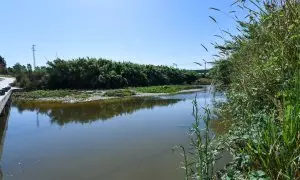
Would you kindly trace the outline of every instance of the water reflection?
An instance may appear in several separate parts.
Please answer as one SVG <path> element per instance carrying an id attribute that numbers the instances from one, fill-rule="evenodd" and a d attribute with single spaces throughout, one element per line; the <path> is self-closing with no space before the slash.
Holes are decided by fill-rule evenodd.
<path id="1" fill-rule="evenodd" d="M 8 118 L 9 118 L 11 106 L 11 99 L 9 99 L 2 112 L 0 115 L 0 160 L 1 162 L 3 150 L 6 134 Z M 2 168 L 0 165 L 0 180 L 4 179 L 3 178 L 3 175 Z"/>
<path id="2" fill-rule="evenodd" d="M 51 118 L 51 123 L 56 123 L 62 126 L 68 123 L 74 122 L 77 123 L 88 123 L 99 120 L 106 120 L 110 119 L 114 117 L 133 113 L 141 109 L 150 109 L 156 106 L 166 106 L 174 104 L 180 101 L 179 99 L 171 99 L 149 98 L 130 98 L 126 99 L 121 99 L 102 101 L 83 103 L 72 104 L 54 103 L 50 103 L 28 102 L 24 101 L 20 102 L 14 102 L 13 106 L 17 108 L 20 113 L 24 111 L 36 111 L 37 115 L 36 119 L 37 127 L 39 124 L 38 114 L 45 114 Z"/>
<path id="3" fill-rule="evenodd" d="M 16 102 L 11 109 L 10 117 L 8 122 L 9 128 L 7 132 L 2 160 L 4 180 L 36 180 L 70 179 L 75 180 L 79 179 L 132 180 L 163 180 L 167 179 L 178 180 L 184 178 L 184 171 L 178 167 L 183 158 L 177 153 L 172 153 L 172 148 L 176 145 L 181 144 L 188 147 L 189 139 L 187 135 L 189 128 L 194 121 L 192 114 L 192 102 L 195 98 L 196 92 L 186 94 L 160 97 L 163 99 L 148 98 L 128 99 L 78 104 L 66 104 L 22 102 Z M 200 105 L 211 104 L 211 96 L 205 91 L 197 92 L 197 99 Z M 63 128 L 56 126 L 60 124 Z"/>

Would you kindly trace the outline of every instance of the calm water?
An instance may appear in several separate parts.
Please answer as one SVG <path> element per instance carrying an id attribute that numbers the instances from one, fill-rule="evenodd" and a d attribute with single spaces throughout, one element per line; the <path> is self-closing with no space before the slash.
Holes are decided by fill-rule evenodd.
<path id="1" fill-rule="evenodd" d="M 188 141 L 187 131 L 193 122 L 192 113 L 192 101 L 196 94 L 192 93 L 166 97 L 160 100 L 151 98 L 114 101 L 107 103 L 99 102 L 64 106 L 56 104 L 14 104 L 10 109 L 9 117 L 1 117 L 1 163 L 2 179 L 7 180 L 75 180 L 88 179 L 115 180 L 184 180 L 183 171 L 180 167 L 182 157 L 177 153 L 172 153 L 172 148 L 176 145 L 182 144 L 187 145 Z M 211 104 L 211 95 L 206 92 L 198 92 L 197 99 L 200 105 Z"/>

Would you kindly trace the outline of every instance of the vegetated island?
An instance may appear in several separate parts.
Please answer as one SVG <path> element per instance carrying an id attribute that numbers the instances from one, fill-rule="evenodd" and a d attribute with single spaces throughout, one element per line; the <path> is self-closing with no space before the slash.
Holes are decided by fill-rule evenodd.
<path id="1" fill-rule="evenodd" d="M 23 91 L 14 93 L 14 99 L 19 100 L 51 101 L 69 103 L 103 100 L 112 98 L 131 97 L 156 96 L 177 93 L 182 93 L 188 91 L 199 91 L 203 86 L 211 83 L 207 72 L 201 73 L 191 70 L 187 70 L 166 66 L 144 65 L 127 62 L 116 62 L 111 60 L 90 58 L 77 58 L 79 59 L 67 60 L 57 59 L 52 62 L 49 61 L 46 66 L 33 68 L 29 65 L 25 66 L 18 63 L 11 67 L 7 68 L 7 74 L 16 77 L 16 86 L 23 88 Z"/>
<path id="2" fill-rule="evenodd" d="M 180 93 L 195 92 L 202 90 L 206 86 L 198 85 L 166 85 L 164 86 L 153 86 L 147 87 L 129 88 L 123 89 L 101 90 L 40 90 L 19 92 L 15 92 L 13 95 L 14 100 L 19 101 L 30 101 L 51 102 L 72 103 L 87 102 L 103 100 L 122 98 L 135 97 L 160 97 L 160 96 L 176 94 Z"/>

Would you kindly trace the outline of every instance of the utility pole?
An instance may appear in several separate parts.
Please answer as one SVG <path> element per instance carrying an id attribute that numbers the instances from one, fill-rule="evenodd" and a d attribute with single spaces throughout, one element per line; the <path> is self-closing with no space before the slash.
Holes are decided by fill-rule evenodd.
<path id="1" fill-rule="evenodd" d="M 35 50 L 36 52 L 35 47 L 37 45 L 32 45 L 33 59 L 33 66 L 35 70 L 36 66 L 36 62 L 35 55 Z"/>

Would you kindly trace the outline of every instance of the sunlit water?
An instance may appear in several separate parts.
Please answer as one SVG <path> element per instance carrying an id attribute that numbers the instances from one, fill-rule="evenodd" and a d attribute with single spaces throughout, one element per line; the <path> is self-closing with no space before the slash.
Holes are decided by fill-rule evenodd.
<path id="1" fill-rule="evenodd" d="M 189 141 L 187 133 L 193 121 L 192 112 L 192 101 L 195 97 L 196 93 L 185 94 L 166 97 L 162 99 L 134 99 L 108 103 L 98 102 L 65 106 L 59 105 L 20 103 L 12 106 L 8 117 L 1 117 L 2 152 L 1 159 L 2 180 L 87 180 L 91 179 L 106 180 L 184 180 L 184 173 L 180 166 L 182 159 L 178 152 L 172 152 L 173 147 L 180 144 L 187 145 Z M 204 106 L 212 103 L 212 95 L 207 92 L 203 91 L 197 93 L 197 100 L 200 105 Z"/>

